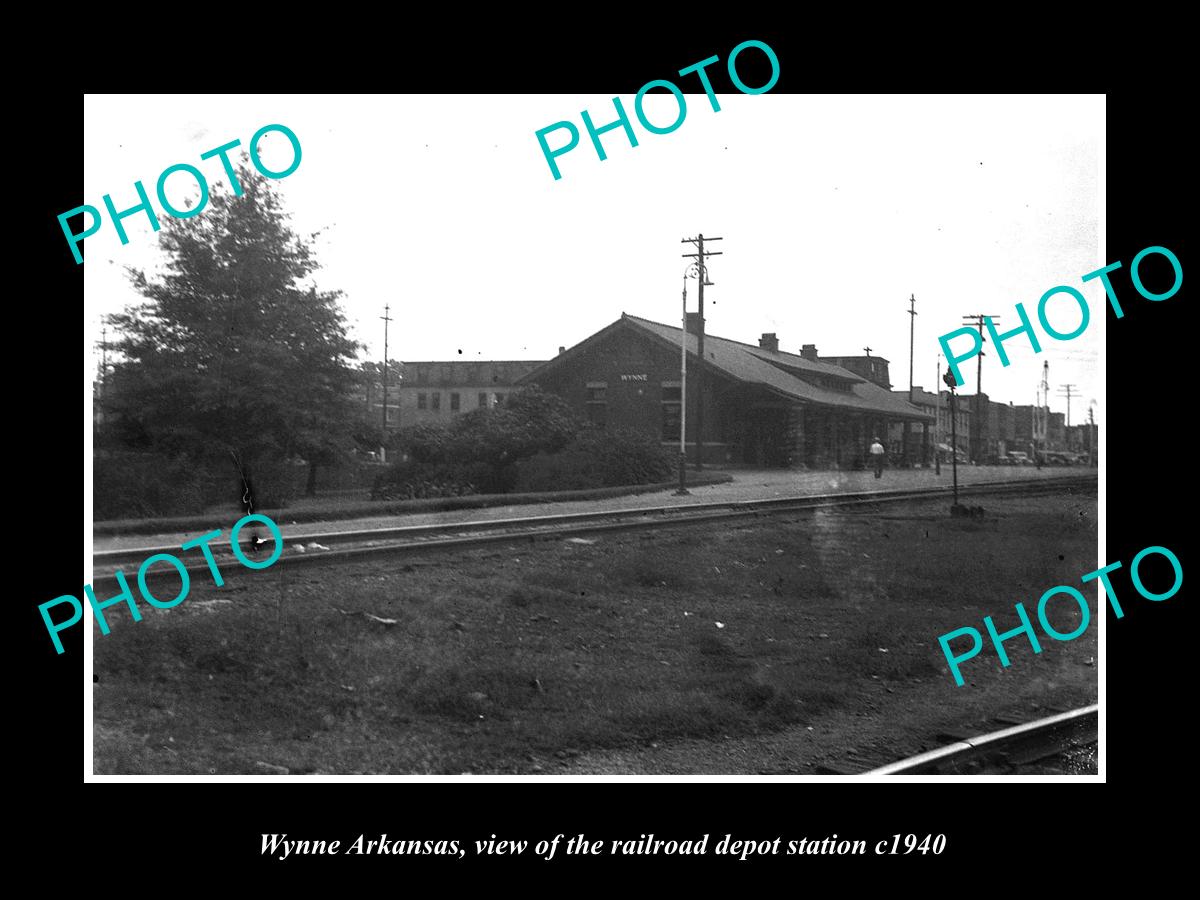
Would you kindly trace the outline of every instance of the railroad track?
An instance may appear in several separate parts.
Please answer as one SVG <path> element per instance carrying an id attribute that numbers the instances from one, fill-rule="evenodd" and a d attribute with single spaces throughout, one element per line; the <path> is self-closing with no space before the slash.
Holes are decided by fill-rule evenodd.
<path id="1" fill-rule="evenodd" d="M 1098 705 L 1094 704 L 1027 723 L 1009 726 L 980 736 L 959 739 L 936 750 L 858 773 L 870 776 L 896 775 L 1011 774 L 1084 773 L 1094 768 L 1098 729 Z"/>
<path id="2" fill-rule="evenodd" d="M 495 543 L 555 539 L 603 532 L 696 524 L 833 507 L 846 507 L 917 500 L 949 500 L 952 488 L 940 486 L 931 488 L 799 496 L 794 497 L 652 507 L 627 510 L 563 514 L 295 535 L 283 530 L 285 549 L 276 566 L 355 561 L 371 557 L 442 548 L 465 548 Z M 147 558 L 160 552 L 185 558 L 189 572 L 208 571 L 197 550 L 183 555 L 178 545 L 100 551 L 93 554 L 93 586 L 115 582 L 114 572 L 138 566 Z M 1098 481 L 1094 475 L 1065 477 L 1025 482 L 992 482 L 959 487 L 960 498 L 991 496 L 1031 496 L 1059 492 L 1066 488 L 1093 488 Z M 217 567 L 223 572 L 240 569 L 228 541 L 210 543 Z M 164 573 L 177 578 L 172 567 L 162 566 L 147 573 L 149 577 Z M 249 527 L 242 532 L 248 538 Z"/>

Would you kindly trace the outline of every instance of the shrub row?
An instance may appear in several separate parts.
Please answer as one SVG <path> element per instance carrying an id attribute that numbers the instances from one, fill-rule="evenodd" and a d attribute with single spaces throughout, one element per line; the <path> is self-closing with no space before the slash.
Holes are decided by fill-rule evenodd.
<path id="1" fill-rule="evenodd" d="M 577 419 L 563 400 L 533 387 L 513 394 L 506 408 L 471 412 L 446 425 L 419 425 L 401 432 L 396 442 L 403 458 L 379 476 L 371 494 L 374 501 L 459 496 L 472 493 L 493 494 L 574 490 L 654 483 L 668 479 L 674 469 L 675 456 L 654 439 L 629 430 L 600 428 Z"/>
<path id="2" fill-rule="evenodd" d="M 239 507 L 243 490 L 241 474 L 231 458 L 168 457 L 159 453 L 97 447 L 93 459 L 93 512 L 95 521 L 197 515 L 217 505 L 235 509 Z M 305 490 L 308 471 L 307 465 L 281 461 L 256 463 L 250 473 L 256 509 L 285 508 Z M 322 489 L 368 487 L 374 482 L 380 467 L 372 464 L 354 463 L 335 467 L 321 467 L 318 471 L 319 484 Z M 425 496 L 450 496 L 454 494 L 428 494 Z"/>

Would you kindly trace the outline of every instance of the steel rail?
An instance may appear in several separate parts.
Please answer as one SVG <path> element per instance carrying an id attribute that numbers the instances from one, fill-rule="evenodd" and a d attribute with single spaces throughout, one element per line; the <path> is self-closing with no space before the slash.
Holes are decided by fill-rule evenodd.
<path id="1" fill-rule="evenodd" d="M 610 521 L 621 518 L 649 518 L 653 517 L 702 520 L 701 514 L 717 511 L 747 513 L 786 511 L 820 506 L 878 502 L 938 497 L 949 493 L 949 487 L 936 486 L 930 488 L 803 495 L 768 499 L 689 504 L 484 520 L 478 520 L 304 534 L 283 534 L 284 541 L 329 544 L 386 540 L 396 538 L 416 538 L 508 529 L 550 529 L 585 523 Z M 1095 479 L 1086 475 L 1062 478 L 1016 482 L 987 482 L 960 488 L 959 493 L 992 494 L 1009 492 L 1024 493 L 1094 483 Z M 164 545 L 96 551 L 93 555 L 93 563 L 110 564 L 141 560 L 154 554 L 179 552 L 179 545 Z M 232 553 L 229 541 L 209 544 L 214 551 Z M 648 521 L 643 528 L 661 523 Z"/>
<path id="2" fill-rule="evenodd" d="M 959 741 L 940 748 L 861 773 L 858 777 L 903 775 L 966 774 L 983 765 L 1007 764 L 1016 765 L 1028 764 L 1076 747 L 1084 746 L 1097 740 L 1098 726 L 1098 705 L 1094 704 L 1060 714 Z"/>
<path id="3" fill-rule="evenodd" d="M 405 538 L 410 539 L 337 550 L 308 552 L 300 555 L 285 554 L 272 566 L 351 562 L 399 553 L 450 548 L 468 548 L 490 544 L 659 527 L 669 527 L 822 508 L 921 500 L 935 500 L 949 495 L 949 488 L 832 494 L 597 512 L 456 523 L 447 523 L 314 535 L 284 536 L 284 545 L 308 542 L 340 542 Z M 971 486 L 978 495 L 1029 495 L 1058 491 L 1071 486 L 1086 487 L 1096 483 L 1092 477 L 1040 481 L 996 482 Z M 104 551 L 93 556 L 93 565 L 116 566 L 113 572 L 95 573 L 92 586 L 117 585 L 115 574 L 121 562 L 138 562 L 156 553 L 179 554 L 179 546 L 170 546 Z M 229 542 L 210 545 L 223 555 L 214 564 L 223 575 L 245 569 L 233 556 Z M 172 566 L 147 571 L 146 578 L 177 577 Z M 189 573 L 209 572 L 207 562 L 184 566 Z"/>

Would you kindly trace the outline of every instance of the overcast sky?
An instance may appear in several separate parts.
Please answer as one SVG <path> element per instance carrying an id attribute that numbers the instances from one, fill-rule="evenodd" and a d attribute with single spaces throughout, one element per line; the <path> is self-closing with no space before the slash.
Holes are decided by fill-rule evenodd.
<path id="1" fill-rule="evenodd" d="M 353 336 L 381 357 L 383 303 L 391 304 L 390 356 L 399 359 L 547 359 L 628 313 L 673 324 L 679 321 L 684 236 L 721 236 L 705 294 L 709 333 L 754 344 L 762 332 L 777 332 L 781 349 L 798 352 L 802 343 L 815 343 L 821 355 L 860 355 L 865 347 L 890 360 L 893 387 L 908 387 L 909 295 L 917 297 L 915 383 L 933 386 L 939 335 L 958 328 L 965 313 L 997 313 L 1002 331 L 1018 324 L 1013 305 L 1022 301 L 1036 323 L 1037 300 L 1053 285 L 1074 285 L 1091 301 L 1092 323 L 1080 338 L 1060 343 L 1039 334 L 1044 352 L 1035 355 L 1022 336 L 1007 342 L 1010 367 L 985 357 L 982 385 L 993 399 L 1032 404 L 1044 359 L 1049 362 L 1052 394 L 1073 383 L 1072 423 L 1084 421 L 1089 400 L 1102 400 L 1103 288 L 1080 277 L 1104 264 L 1100 195 L 1105 127 L 1104 97 L 840 97 L 718 94 L 721 110 L 714 113 L 704 95 L 687 95 L 687 119 L 670 135 L 650 135 L 634 118 L 632 96 L 622 96 L 640 144 L 632 149 L 620 128 L 601 136 L 609 158 L 599 162 L 580 120 L 586 108 L 598 126 L 614 119 L 611 95 L 428 96 L 87 96 L 85 112 L 85 202 L 101 208 L 105 192 L 121 210 L 137 203 L 132 183 L 140 178 L 152 197 L 159 172 L 178 162 L 194 164 L 214 182 L 223 178 L 219 160 L 200 161 L 200 154 L 272 123 L 284 123 L 298 135 L 304 156 L 296 172 L 276 183 L 300 233 L 318 231 L 319 286 L 342 291 Z M 99 339 L 100 317 L 138 299 L 124 275 L 125 265 L 154 267 L 162 257 L 144 214 L 124 220 L 131 242 L 122 247 L 110 222 L 85 243 L 85 317 L 91 342 Z M 564 177 L 554 181 L 534 132 L 565 118 L 577 123 L 582 143 L 557 160 Z M 277 133 L 263 140 L 263 159 L 281 169 L 291 159 L 287 141 Z M 648 97 L 648 119 L 667 125 L 678 113 L 672 96 Z M 1059 331 L 1074 330 L 1079 312 L 1060 297 L 1049 316 Z M 182 206 L 189 178 L 175 174 L 167 194 Z M 965 367 L 967 394 L 975 390 L 975 362 Z M 1065 399 L 1055 396 L 1051 407 L 1065 412 Z"/>

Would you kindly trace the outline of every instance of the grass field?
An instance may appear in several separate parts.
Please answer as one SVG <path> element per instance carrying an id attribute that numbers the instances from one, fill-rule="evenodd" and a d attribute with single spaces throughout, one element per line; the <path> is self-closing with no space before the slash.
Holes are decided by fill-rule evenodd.
<path id="1" fill-rule="evenodd" d="M 95 764 L 96 773 L 264 773 L 367 773 L 548 772 L 582 754 L 680 741 L 787 731 L 870 716 L 885 722 L 898 757 L 937 727 L 1052 702 L 1065 707 L 1096 701 L 1096 625 L 1070 644 L 1044 640 L 1040 656 L 1018 640 L 1007 644 L 1013 665 L 1003 670 L 991 648 L 964 666 L 967 686 L 954 686 L 936 637 L 992 614 L 1002 631 L 1018 623 L 1012 605 L 1021 599 L 1031 611 L 1042 591 L 1096 569 L 1095 493 L 1031 499 L 992 499 L 985 520 L 950 520 L 943 502 L 806 513 L 712 528 L 704 526 L 598 536 L 594 543 L 552 541 L 359 563 L 237 573 L 220 589 L 193 581 L 193 594 L 173 611 L 148 610 L 140 623 L 116 621 L 109 637 L 95 632 L 94 682 Z M 1060 632 L 1073 629 L 1079 614 L 1066 603 L 1051 616 Z M 847 742 L 858 740 L 851 726 L 837 725 Z"/>

